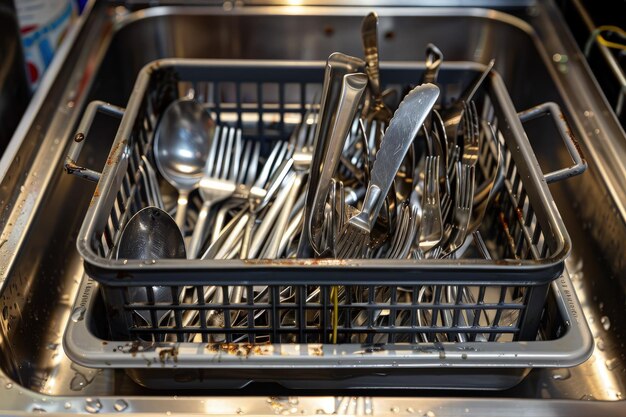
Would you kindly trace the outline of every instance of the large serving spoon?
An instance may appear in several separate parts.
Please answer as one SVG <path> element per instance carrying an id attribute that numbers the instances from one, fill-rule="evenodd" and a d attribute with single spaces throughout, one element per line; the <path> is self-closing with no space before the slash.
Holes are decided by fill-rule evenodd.
<path id="1" fill-rule="evenodd" d="M 123 229 L 117 249 L 117 259 L 155 260 L 160 259 L 186 259 L 186 252 L 183 237 L 177 224 L 168 213 L 156 207 L 149 206 L 140 210 L 131 218 Z M 154 286 L 153 291 L 155 304 L 171 302 L 172 294 L 169 287 L 162 287 Z M 147 294 L 144 287 L 131 287 L 130 298 L 133 302 L 147 300 Z M 137 310 L 137 314 L 148 323 L 152 323 L 151 315 L 149 310 Z M 156 322 L 159 323 L 171 311 L 163 310 L 156 310 Z"/>

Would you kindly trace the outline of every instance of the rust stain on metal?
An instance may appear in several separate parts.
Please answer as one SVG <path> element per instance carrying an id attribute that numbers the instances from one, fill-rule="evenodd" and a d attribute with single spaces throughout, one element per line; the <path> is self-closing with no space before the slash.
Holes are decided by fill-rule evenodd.
<path id="1" fill-rule="evenodd" d="M 268 341 L 264 343 L 211 343 L 205 346 L 209 352 L 216 353 L 222 352 L 236 356 L 248 356 L 252 354 L 259 355 L 264 355 L 272 353 L 271 345 Z"/>
<path id="2" fill-rule="evenodd" d="M 310 353 L 315 356 L 324 356 L 324 354 L 323 350 L 321 346 L 314 346 L 310 348 Z"/>
<path id="3" fill-rule="evenodd" d="M 115 159 L 112 158 L 112 156 L 117 155 L 118 151 L 121 147 L 125 146 L 127 142 L 127 140 L 122 140 L 113 147 L 107 159 L 106 165 L 109 166 L 114 164 L 118 162 L 119 158 Z"/>
<path id="4" fill-rule="evenodd" d="M 510 232 L 509 226 L 505 218 L 504 213 L 500 212 L 498 218 L 499 222 L 508 241 L 509 246 L 516 259 L 520 259 L 515 250 L 515 243 L 513 238 Z"/>
<path id="5" fill-rule="evenodd" d="M 586 165 L 586 159 L 582 150 L 575 136 L 571 130 L 563 113 L 559 113 L 558 117 L 564 122 L 565 127 L 565 131 L 566 133 L 572 141 L 577 151 L 581 158 L 582 162 Z"/>
<path id="6" fill-rule="evenodd" d="M 162 349 L 159 352 L 159 358 L 160 362 L 164 364 L 170 359 L 172 359 L 176 364 L 178 361 L 178 347 L 174 346 L 174 347 Z"/>

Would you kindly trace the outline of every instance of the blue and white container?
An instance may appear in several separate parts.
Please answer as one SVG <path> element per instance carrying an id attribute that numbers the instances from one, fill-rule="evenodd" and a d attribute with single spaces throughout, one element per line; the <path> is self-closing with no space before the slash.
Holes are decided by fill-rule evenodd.
<path id="1" fill-rule="evenodd" d="M 15 1 L 20 27 L 29 82 L 32 89 L 36 89 L 45 71 L 51 62 L 53 57 L 76 14 L 74 0 L 20 0 Z"/>

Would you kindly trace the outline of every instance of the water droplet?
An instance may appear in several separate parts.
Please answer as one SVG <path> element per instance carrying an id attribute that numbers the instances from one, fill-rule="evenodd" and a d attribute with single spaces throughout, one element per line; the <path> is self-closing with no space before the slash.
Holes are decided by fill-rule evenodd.
<path id="1" fill-rule="evenodd" d="M 128 263 L 128 259 L 124 259 L 123 262 L 124 266 L 125 265 Z"/>
<path id="2" fill-rule="evenodd" d="M 605 343 L 603 338 L 602 337 L 598 337 L 596 341 L 596 345 L 597 347 L 600 351 L 604 351 L 605 349 Z"/>
<path id="3" fill-rule="evenodd" d="M 11 389 L 13 386 L 14 385 L 10 382 L 8 382 L 5 384 L 5 388 L 7 389 Z"/>
<path id="4" fill-rule="evenodd" d="M 71 316 L 71 321 L 76 322 L 83 320 L 86 309 L 84 306 L 80 306 L 75 309 L 74 310 Z"/>
<path id="5" fill-rule="evenodd" d="M 25 187 L 22 185 L 20 188 L 20 192 L 24 192 L 25 191 Z"/>
<path id="6" fill-rule="evenodd" d="M 166 413 L 165 414 L 169 416 L 171 415 L 171 411 L 166 411 Z"/>
<path id="7" fill-rule="evenodd" d="M 76 373 L 72 379 L 70 383 L 70 389 L 74 391 L 80 391 L 89 383 L 86 377 L 81 373 Z"/>
<path id="8" fill-rule="evenodd" d="M 114 409 L 119 412 L 121 412 L 127 409 L 128 405 L 128 404 L 125 400 L 119 399 L 114 403 Z"/>
<path id="9" fill-rule="evenodd" d="M 242 409 L 241 408 L 237 408 L 236 410 L 236 414 L 242 414 L 244 413 Z"/>
<path id="10" fill-rule="evenodd" d="M 45 413 L 46 411 L 45 409 L 39 406 L 34 406 L 31 411 L 34 413 Z"/>
<path id="11" fill-rule="evenodd" d="M 434 417 L 436 416 L 434 412 L 429 410 L 430 411 L 427 411 L 424 415 L 424 417 Z"/>
<path id="12" fill-rule="evenodd" d="M 85 411 L 86 411 L 93 414 L 98 413 L 102 409 L 102 405 L 100 401 L 98 399 L 92 398 L 86 398 L 85 403 Z"/>
<path id="13" fill-rule="evenodd" d="M 578 399 L 585 401 L 591 401 L 595 400 L 595 397 L 591 394 L 584 394 Z"/>
<path id="14" fill-rule="evenodd" d="M 613 370 L 619 366 L 619 362 L 618 358 L 611 358 L 613 359 L 608 359 L 605 361 L 605 365 L 608 370 L 611 371 Z"/>
<path id="15" fill-rule="evenodd" d="M 400 411 L 399 407 L 393 407 L 389 410 L 393 413 L 396 414 Z"/>
<path id="16" fill-rule="evenodd" d="M 615 395 L 618 400 L 622 400 L 623 398 L 623 394 L 620 392 L 616 392 Z"/>
<path id="17" fill-rule="evenodd" d="M 607 331 L 610 329 L 611 325 L 610 320 L 608 316 L 602 316 L 601 319 L 601 323 L 605 331 Z"/>
<path id="18" fill-rule="evenodd" d="M 561 369 L 559 369 L 554 371 L 552 378 L 555 380 L 566 380 L 570 378 L 571 377 L 571 373 L 569 369 L 565 368 Z"/>
<path id="19" fill-rule="evenodd" d="M 58 343 L 48 343 L 46 347 L 47 347 L 48 350 L 53 350 L 53 351 L 57 349 L 58 347 Z"/>
<path id="20" fill-rule="evenodd" d="M 72 406 L 73 405 L 69 402 L 65 402 L 64 404 L 64 408 L 66 409 L 70 409 Z"/>

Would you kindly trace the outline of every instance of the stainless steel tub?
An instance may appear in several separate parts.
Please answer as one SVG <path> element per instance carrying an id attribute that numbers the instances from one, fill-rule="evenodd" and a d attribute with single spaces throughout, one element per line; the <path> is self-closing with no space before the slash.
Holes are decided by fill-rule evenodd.
<path id="1" fill-rule="evenodd" d="M 75 250 L 75 239 L 94 188 L 62 175 L 62 157 L 86 101 L 100 98 L 124 106 L 138 70 L 148 61 L 164 57 L 286 59 L 324 59 L 331 51 L 360 54 L 359 20 L 371 8 L 262 7 L 258 8 L 160 7 L 132 12 L 100 1 L 76 31 L 76 40 L 64 49 L 32 105 L 0 165 L 0 225 L 0 313 L 0 409 L 11 412 L 41 410 L 64 412 L 95 411 L 160 412 L 265 413 L 286 412 L 388 413 L 483 414 L 513 415 L 521 413 L 579 415 L 620 413 L 626 385 L 623 333 L 626 228 L 625 217 L 626 138 L 599 92 L 551 1 L 506 11 L 510 14 L 476 9 L 376 9 L 381 16 L 382 59 L 390 61 L 420 61 L 427 41 L 435 42 L 450 60 L 486 61 L 493 57 L 518 110 L 548 99 L 559 103 L 565 110 L 589 159 L 589 171 L 582 177 L 550 188 L 574 242 L 574 253 L 567 265 L 597 342 L 596 352 L 588 362 L 574 369 L 534 370 L 520 386 L 497 394 L 437 393 L 436 397 L 412 391 L 384 393 L 403 398 L 380 398 L 368 390 L 344 392 L 312 391 L 316 397 L 283 398 L 291 392 L 269 385 L 253 385 L 235 393 L 238 399 L 224 400 L 234 392 L 199 391 L 186 401 L 143 389 L 130 381 L 122 371 L 92 371 L 70 362 L 59 345 L 82 274 L 82 263 Z M 528 125 L 530 137 L 545 172 L 569 163 L 562 147 L 547 140 L 554 135 L 542 121 Z M 117 127 L 108 120 L 98 119 L 80 164 L 102 166 Z M 494 401 L 493 395 L 511 399 Z"/>

